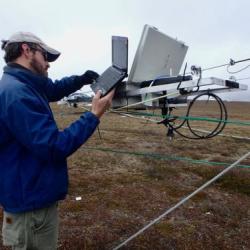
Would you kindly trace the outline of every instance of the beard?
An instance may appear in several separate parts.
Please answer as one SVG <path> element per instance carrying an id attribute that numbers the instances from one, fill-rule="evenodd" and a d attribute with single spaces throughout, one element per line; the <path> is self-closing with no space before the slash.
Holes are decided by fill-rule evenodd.
<path id="1" fill-rule="evenodd" d="M 32 69 L 33 72 L 41 76 L 48 77 L 48 75 L 47 66 L 45 69 L 42 64 L 38 62 L 34 56 L 31 60 L 30 65 Z"/>

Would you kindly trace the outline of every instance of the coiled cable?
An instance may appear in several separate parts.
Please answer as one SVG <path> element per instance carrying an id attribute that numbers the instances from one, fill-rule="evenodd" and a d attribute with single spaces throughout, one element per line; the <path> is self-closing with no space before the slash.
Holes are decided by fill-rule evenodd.
<path id="1" fill-rule="evenodd" d="M 173 136 L 174 131 L 175 132 L 181 136 L 190 139 L 208 139 L 213 137 L 217 135 L 222 132 L 222 131 L 225 127 L 227 120 L 228 116 L 226 107 L 224 103 L 220 97 L 208 91 L 208 92 L 197 95 L 190 103 L 188 107 L 186 115 L 184 119 L 181 123 L 180 125 L 176 126 L 175 127 L 174 122 L 180 117 L 176 116 L 169 118 L 171 114 L 172 109 L 168 109 L 168 117 L 157 123 L 160 124 L 164 124 L 168 129 L 168 136 Z M 205 135 L 201 135 L 197 133 L 197 130 L 193 129 L 191 125 L 189 117 L 190 113 L 190 112 L 196 101 L 200 98 L 207 96 L 209 101 L 211 97 L 215 99 L 219 106 L 219 116 L 218 123 L 216 126 L 212 131 Z M 186 135 L 179 131 L 180 128 L 185 125 L 186 124 L 188 128 L 192 135 L 193 136 Z"/>

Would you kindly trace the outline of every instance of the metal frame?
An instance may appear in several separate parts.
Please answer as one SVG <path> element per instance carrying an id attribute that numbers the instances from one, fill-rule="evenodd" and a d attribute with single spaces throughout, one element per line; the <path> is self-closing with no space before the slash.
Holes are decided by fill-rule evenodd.
<path id="1" fill-rule="evenodd" d="M 198 87 L 211 86 L 215 85 L 221 87 L 219 88 L 209 88 L 209 91 L 214 92 L 220 92 L 224 91 L 224 92 L 236 90 L 246 90 L 248 89 L 247 85 L 227 80 L 225 80 L 213 77 L 209 77 L 211 78 L 205 78 L 198 80 L 192 80 L 181 82 L 180 86 L 180 89 L 183 89 L 187 91 L 190 91 L 190 95 L 192 92 L 192 90 Z M 155 93 L 164 91 L 171 92 L 177 91 L 177 88 L 179 84 L 179 82 L 177 83 L 171 83 L 155 86 L 146 87 L 134 90 L 131 90 L 126 92 L 126 96 L 131 97 L 129 96 L 134 96 L 151 93 Z M 201 91 L 205 91 L 203 88 Z"/>

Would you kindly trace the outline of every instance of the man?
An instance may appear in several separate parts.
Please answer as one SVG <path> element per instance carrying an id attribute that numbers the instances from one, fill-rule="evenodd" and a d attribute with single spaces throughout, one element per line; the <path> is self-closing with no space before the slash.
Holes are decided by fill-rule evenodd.
<path id="1" fill-rule="evenodd" d="M 87 112 L 63 131 L 59 131 L 50 108 L 49 102 L 58 100 L 81 88 L 84 84 L 91 84 L 99 75 L 91 70 L 80 76 L 66 77 L 59 81 L 52 82 L 48 77 L 49 62 L 53 62 L 59 57 L 60 53 L 46 44 L 32 33 L 19 32 L 2 42 L 2 48 L 5 52 L 4 58 L 7 64 L 4 68 L 4 72 L 0 84 L 0 203 L 4 210 L 2 235 L 4 245 L 10 246 L 14 249 L 56 249 L 58 234 L 57 201 L 64 199 L 67 193 L 68 186 L 67 165 L 66 161 L 67 157 L 77 150 L 92 134 L 99 123 L 99 119 L 111 104 L 114 92 L 110 93 L 104 97 L 98 92 L 93 99 L 91 112 Z"/>

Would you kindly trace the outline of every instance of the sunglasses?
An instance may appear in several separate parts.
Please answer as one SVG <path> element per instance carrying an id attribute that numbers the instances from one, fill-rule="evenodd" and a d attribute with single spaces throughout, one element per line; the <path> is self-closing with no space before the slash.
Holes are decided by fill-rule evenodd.
<path id="1" fill-rule="evenodd" d="M 48 61 L 48 56 L 47 52 L 43 49 L 39 47 L 35 46 L 29 46 L 32 51 L 39 51 L 42 55 L 45 61 Z"/>

